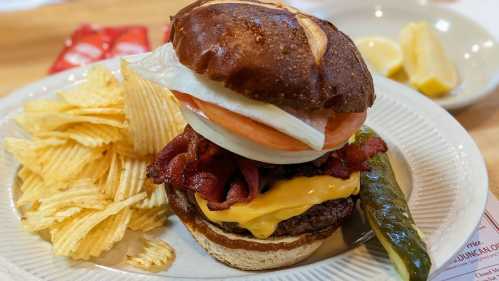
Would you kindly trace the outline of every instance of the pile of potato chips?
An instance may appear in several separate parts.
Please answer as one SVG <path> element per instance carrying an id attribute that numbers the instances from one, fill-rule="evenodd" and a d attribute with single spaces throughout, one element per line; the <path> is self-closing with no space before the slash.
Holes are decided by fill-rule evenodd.
<path id="1" fill-rule="evenodd" d="M 15 156 L 22 166 L 18 173 L 21 193 L 15 204 L 23 213 L 23 223 L 26 229 L 32 232 L 45 232 L 49 234 L 55 254 L 85 260 L 99 256 L 123 238 L 127 229 L 145 232 L 164 226 L 170 212 L 164 188 L 146 179 L 146 168 L 153 155 L 161 150 L 163 146 L 181 131 L 185 125 L 175 100 L 170 92 L 139 77 L 122 62 L 124 82 L 120 83 L 109 70 L 98 66 L 89 72 L 86 82 L 73 89 L 60 92 L 57 100 L 34 100 L 24 104 L 24 112 L 15 119 L 32 136 L 31 140 L 12 138 L 5 139 L 5 148 Z M 174 256 L 173 249 L 163 242 L 146 242 L 143 255 L 133 258 L 131 264 L 141 264 L 140 268 L 157 270 L 160 265 L 169 266 Z M 141 261 L 141 257 L 146 257 L 152 253 L 161 257 L 161 262 Z"/>

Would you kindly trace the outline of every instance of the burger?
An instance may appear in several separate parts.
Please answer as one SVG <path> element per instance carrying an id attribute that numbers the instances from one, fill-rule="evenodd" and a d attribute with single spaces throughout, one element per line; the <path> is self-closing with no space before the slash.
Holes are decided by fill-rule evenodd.
<path id="1" fill-rule="evenodd" d="M 200 0 L 182 9 L 173 17 L 170 41 L 145 59 L 130 66 L 145 78 L 159 83 L 172 91 L 188 124 L 183 132 L 166 145 L 148 168 L 148 176 L 158 183 L 164 183 L 171 207 L 198 243 L 216 259 L 233 267 L 245 270 L 263 270 L 291 265 L 308 258 L 340 226 L 351 216 L 360 187 L 360 172 L 368 170 L 367 160 L 378 153 L 387 151 L 386 145 L 379 136 L 355 141 L 355 134 L 362 126 L 375 99 L 372 77 L 352 40 L 329 22 L 273 1 L 245 0 Z"/>

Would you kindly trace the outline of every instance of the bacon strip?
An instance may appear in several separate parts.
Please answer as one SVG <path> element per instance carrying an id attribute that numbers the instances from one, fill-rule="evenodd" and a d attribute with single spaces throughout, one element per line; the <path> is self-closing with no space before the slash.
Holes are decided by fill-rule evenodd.
<path id="1" fill-rule="evenodd" d="M 187 189 L 198 193 L 209 202 L 208 207 L 213 210 L 219 210 L 226 209 L 238 202 L 250 202 L 259 192 L 259 174 L 254 161 L 242 158 L 210 142 L 187 126 L 182 134 L 173 139 L 159 154 L 154 162 L 148 167 L 147 176 L 153 179 L 156 184 L 165 183 L 175 187 Z"/>
<path id="2" fill-rule="evenodd" d="M 378 137 L 372 137 L 359 143 L 349 144 L 341 149 L 331 153 L 331 155 L 326 164 L 325 173 L 339 178 L 346 179 L 350 176 L 350 174 L 356 171 L 366 171 L 370 169 L 367 164 L 367 160 L 378 153 L 383 153 L 387 151 L 387 147 L 384 141 Z"/>
<path id="3" fill-rule="evenodd" d="M 147 176 L 153 179 L 156 184 L 165 183 L 177 188 L 185 189 L 199 193 L 201 197 L 208 201 L 208 209 L 213 210 L 221 210 L 228 209 L 231 205 L 241 202 L 249 202 L 257 196 L 262 190 L 271 186 L 276 181 L 301 176 L 330 175 L 347 180 L 352 172 L 368 170 L 367 160 L 375 154 L 387 151 L 387 146 L 381 138 L 373 137 L 354 144 L 349 144 L 312 162 L 290 165 L 276 165 L 258 162 L 238 156 L 210 142 L 187 126 L 184 131 L 167 145 L 148 168 Z"/>

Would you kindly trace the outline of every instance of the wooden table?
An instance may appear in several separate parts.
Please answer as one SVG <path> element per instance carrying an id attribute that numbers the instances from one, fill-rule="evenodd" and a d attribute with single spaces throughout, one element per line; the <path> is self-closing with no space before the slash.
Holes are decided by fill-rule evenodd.
<path id="1" fill-rule="evenodd" d="M 145 1 L 121 0 L 88 0 L 86 1 L 72 1 L 57 5 L 48 6 L 28 11 L 0 14 L 0 96 L 5 95 L 16 88 L 46 76 L 47 70 L 62 47 L 63 42 L 78 25 L 84 22 L 105 25 L 136 24 L 149 26 L 151 40 L 154 47 L 159 45 L 162 37 L 162 30 L 172 14 L 191 1 L 187 0 L 149 0 Z M 478 144 L 487 163 L 491 189 L 499 198 L 499 88 L 492 95 L 471 107 L 453 113 L 457 120 L 467 129 Z"/>

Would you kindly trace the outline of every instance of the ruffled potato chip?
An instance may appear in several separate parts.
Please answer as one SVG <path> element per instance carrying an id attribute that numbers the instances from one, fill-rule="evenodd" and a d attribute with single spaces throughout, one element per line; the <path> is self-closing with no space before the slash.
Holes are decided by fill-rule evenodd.
<path id="1" fill-rule="evenodd" d="M 16 121 L 22 128 L 31 133 L 37 135 L 41 133 L 58 129 L 64 129 L 68 126 L 75 123 L 88 123 L 100 125 L 106 125 L 121 128 L 126 128 L 126 124 L 124 121 L 122 116 L 113 115 L 99 116 L 73 115 L 68 113 L 46 112 L 36 112 L 32 113 L 25 113 L 17 117 L 16 116 Z"/>
<path id="2" fill-rule="evenodd" d="M 51 147 L 43 151 L 40 155 L 39 160 L 42 166 L 42 170 L 41 174 L 44 180 L 49 183 L 60 181 L 68 181 L 76 177 L 81 172 L 85 165 L 102 156 L 103 149 L 93 149 L 80 145 L 77 143 L 72 142 L 64 145 Z"/>
<path id="3" fill-rule="evenodd" d="M 34 174 L 34 172 L 25 166 L 22 166 L 20 170 L 18 172 L 17 176 L 23 181 L 25 181 L 30 175 Z"/>
<path id="4" fill-rule="evenodd" d="M 146 232 L 166 225 L 168 218 L 168 216 L 171 212 L 170 208 L 166 205 L 158 207 L 149 209 L 134 209 L 133 212 L 132 218 L 129 224 L 129 228 L 135 231 L 141 231 Z"/>
<path id="5" fill-rule="evenodd" d="M 48 228 L 54 224 L 62 222 L 67 219 L 72 217 L 79 213 L 83 209 L 78 207 L 71 207 L 59 210 L 58 210 L 51 214 L 47 216 L 41 215 L 36 212 L 28 212 L 22 220 L 24 226 L 28 231 L 33 232 L 39 231 Z"/>
<path id="6" fill-rule="evenodd" d="M 110 163 L 109 169 L 105 179 L 99 184 L 102 191 L 110 198 L 114 198 L 120 184 L 121 171 L 123 164 L 123 160 L 121 156 L 113 149 L 108 152 L 111 158 Z"/>
<path id="7" fill-rule="evenodd" d="M 116 142 L 122 139 L 123 135 L 120 129 L 116 127 L 104 125 L 90 124 L 82 124 L 69 128 L 66 132 L 70 135 L 72 139 L 86 146 L 95 147 Z"/>
<path id="8" fill-rule="evenodd" d="M 32 101 L 27 101 L 24 105 L 24 112 L 62 112 L 76 107 L 73 105 L 68 104 L 62 101 L 52 100 L 34 100 Z"/>
<path id="9" fill-rule="evenodd" d="M 143 159 L 147 158 L 147 156 L 141 155 L 134 150 L 134 147 L 132 143 L 125 140 L 121 141 L 116 142 L 114 146 L 118 154 L 119 154 L 124 157 L 135 159 Z"/>
<path id="10" fill-rule="evenodd" d="M 78 177 L 82 179 L 91 179 L 93 183 L 97 183 L 101 179 L 107 174 L 111 166 L 111 162 L 112 160 L 113 154 L 111 150 L 106 150 L 104 155 L 86 164 L 79 174 Z"/>
<path id="11" fill-rule="evenodd" d="M 117 201 L 123 200 L 142 191 L 143 191 L 144 182 L 146 177 L 146 172 L 147 162 L 143 160 L 125 158 L 123 167 L 121 171 L 120 182 L 115 194 L 114 200 Z"/>
<path id="12" fill-rule="evenodd" d="M 76 124 L 62 131 L 50 131 L 37 133 L 36 136 L 41 137 L 53 137 L 67 139 L 71 139 L 83 145 L 91 147 L 96 147 L 112 143 L 120 140 L 124 137 L 120 129 L 116 127 L 105 125 L 85 123 Z"/>
<path id="13" fill-rule="evenodd" d="M 78 115 L 105 115 L 112 114 L 117 115 L 121 115 L 125 114 L 123 108 L 119 107 L 94 107 L 90 108 L 77 108 L 71 109 L 64 111 L 67 113 Z"/>
<path id="14" fill-rule="evenodd" d="M 90 179 L 82 179 L 70 185 L 70 187 L 63 191 L 57 192 L 53 191 L 46 195 L 37 199 L 39 202 L 39 206 L 36 210 L 27 212 L 22 220 L 26 228 L 31 231 L 38 231 L 49 227 L 53 224 L 62 221 L 66 218 L 74 215 L 83 209 L 103 209 L 109 202 L 105 197 L 93 183 Z"/>
<path id="15" fill-rule="evenodd" d="M 38 151 L 42 150 L 49 147 L 54 146 L 62 145 L 68 142 L 66 141 L 68 140 L 56 137 L 50 137 L 48 138 L 35 138 L 33 141 L 33 142 L 35 146 L 35 150 Z"/>
<path id="16" fill-rule="evenodd" d="M 127 258 L 126 263 L 130 265 L 141 269 L 147 271 L 154 272 L 158 272 L 166 269 L 172 264 L 175 259 L 175 251 L 170 245 L 165 242 L 161 240 L 152 240 L 144 239 L 144 247 L 141 252 L 136 255 L 128 255 Z"/>
<path id="17" fill-rule="evenodd" d="M 146 197 L 146 193 L 139 193 L 125 200 L 111 203 L 104 209 L 99 211 L 93 211 L 89 210 L 81 212 L 75 218 L 60 226 L 52 234 L 52 241 L 55 255 L 70 256 L 78 247 L 81 240 L 97 225 L 109 217 L 118 213 L 122 210 L 142 200 Z"/>
<path id="18" fill-rule="evenodd" d="M 104 195 L 99 190 L 97 186 L 93 183 L 91 179 L 81 179 L 71 184 L 66 190 L 63 190 L 47 198 L 40 199 L 40 206 L 37 212 L 49 215 L 56 210 L 68 207 L 79 207 L 89 209 L 103 209 L 109 202 Z"/>
<path id="19" fill-rule="evenodd" d="M 54 192 L 53 190 L 48 188 L 45 184 L 41 176 L 37 175 L 38 174 L 31 173 L 24 179 L 22 185 L 21 183 L 20 190 L 22 191 L 22 195 L 18 198 L 16 202 L 16 206 L 19 207 L 29 204 L 32 204 L 43 196 L 47 196 Z"/>
<path id="20" fill-rule="evenodd" d="M 37 152 L 36 147 L 31 141 L 23 139 L 13 138 L 4 138 L 4 145 L 5 149 L 9 152 L 24 166 L 28 168 L 28 169 L 37 173 L 42 173 L 42 167 L 38 160 L 39 156 Z"/>
<path id="21" fill-rule="evenodd" d="M 105 107 L 118 104 L 123 103 L 123 89 L 122 87 L 112 73 L 106 68 L 97 66 L 89 71 L 86 82 L 76 88 L 60 92 L 59 95 L 66 103 L 80 107 Z"/>
<path id="22" fill-rule="evenodd" d="M 108 218 L 99 224 L 93 229 L 90 232 L 80 243 L 78 247 L 71 256 L 75 259 L 80 259 L 87 260 L 93 257 L 98 257 L 105 251 L 110 250 L 115 243 L 121 240 L 125 234 L 126 230 L 132 214 L 131 208 L 125 208 L 117 214 Z"/>
<path id="23" fill-rule="evenodd" d="M 151 189 L 152 189 L 150 193 L 148 190 L 149 195 L 148 197 L 134 206 L 136 208 L 150 209 L 151 208 L 157 207 L 168 204 L 168 201 L 164 185 L 156 185 L 152 183 L 149 182 L 151 181 L 146 181 L 146 183 L 144 187 L 146 190 Z M 148 188 L 148 185 L 152 186 Z"/>
<path id="24" fill-rule="evenodd" d="M 125 99 L 125 111 L 129 124 L 129 129 L 133 142 L 135 151 L 142 155 L 158 153 L 168 142 L 182 131 L 185 125 L 183 118 L 172 94 L 170 91 L 150 81 L 143 79 L 130 69 L 125 61 L 122 61 L 121 68 L 124 77 Z"/>

